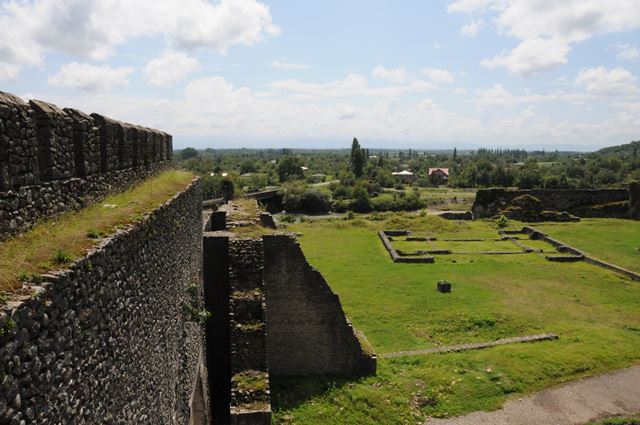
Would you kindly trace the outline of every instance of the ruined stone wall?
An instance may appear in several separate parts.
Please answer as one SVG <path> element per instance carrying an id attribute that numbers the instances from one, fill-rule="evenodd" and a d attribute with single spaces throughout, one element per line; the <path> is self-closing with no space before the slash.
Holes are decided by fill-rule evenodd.
<path id="1" fill-rule="evenodd" d="M 81 208 L 112 192 L 124 189 L 151 175 L 171 165 L 172 137 L 166 133 L 124 123 L 96 114 L 88 115 L 73 109 L 61 109 L 52 104 L 32 99 L 28 104 L 12 94 L 0 92 L 0 240 L 30 228 L 38 219 L 54 216 L 65 211 Z"/>
<path id="2" fill-rule="evenodd" d="M 635 182 L 630 184 L 629 188 L 630 200 L 630 218 L 635 219 L 640 219 L 640 182 Z"/>
<path id="3" fill-rule="evenodd" d="M 202 304 L 202 232 L 200 207 L 202 196 L 200 182 L 194 182 L 189 188 L 164 204 L 142 221 L 106 240 L 97 248 L 66 270 L 53 275 L 45 275 L 43 283 L 25 288 L 0 310 L 0 424 L 188 424 L 192 406 L 198 406 L 199 419 L 207 421 L 208 405 L 206 368 L 202 367 L 204 330 L 201 318 Z"/>
<path id="4" fill-rule="evenodd" d="M 264 273 L 266 296 L 267 336 L 267 349 L 269 365 L 269 371 L 272 376 L 294 376 L 317 375 L 344 376 L 375 374 L 376 366 L 376 359 L 374 355 L 364 352 L 352 326 L 346 319 L 338 297 L 331 289 L 320 273 L 308 264 L 300 247 L 292 235 L 264 235 L 263 239 L 264 249 Z"/>
<path id="5" fill-rule="evenodd" d="M 542 209 L 550 211 L 564 211 L 579 217 L 602 217 L 625 218 L 629 215 L 629 191 L 625 189 L 543 189 L 521 190 L 495 189 L 482 189 L 477 191 L 475 201 L 472 207 L 474 218 L 487 218 L 499 214 L 501 210 L 505 209 L 513 199 L 525 195 L 530 195 L 540 200 Z"/>
<path id="6" fill-rule="evenodd" d="M 263 246 L 261 239 L 246 238 L 229 240 L 230 292 L 230 356 L 231 378 L 230 424 L 244 424 L 267 425 L 271 423 L 271 414 L 270 393 L 267 360 L 267 333 L 265 317 L 265 303 L 263 273 Z"/>

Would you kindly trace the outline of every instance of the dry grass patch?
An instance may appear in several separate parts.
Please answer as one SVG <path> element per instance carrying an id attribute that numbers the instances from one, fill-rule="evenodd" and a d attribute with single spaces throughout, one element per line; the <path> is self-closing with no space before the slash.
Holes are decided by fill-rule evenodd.
<path id="1" fill-rule="evenodd" d="M 185 188 L 193 181 L 194 175 L 188 172 L 169 170 L 140 184 L 125 192 L 109 196 L 100 202 L 77 212 L 68 212 L 55 219 L 41 222 L 26 233 L 12 238 L 0 244 L 0 292 L 9 292 L 20 287 L 22 281 L 39 281 L 41 274 L 58 269 L 84 255 L 90 249 L 98 244 L 100 239 L 113 233 L 117 228 L 121 228 L 141 220 L 149 213 Z"/>

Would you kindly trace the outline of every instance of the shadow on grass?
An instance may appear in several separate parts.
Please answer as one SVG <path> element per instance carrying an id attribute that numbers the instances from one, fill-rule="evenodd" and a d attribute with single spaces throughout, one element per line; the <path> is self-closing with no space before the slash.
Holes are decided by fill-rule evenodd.
<path id="1" fill-rule="evenodd" d="M 275 410 L 288 410 L 296 407 L 315 397 L 322 395 L 335 389 L 338 389 L 348 384 L 360 382 L 366 378 L 350 377 L 345 378 L 337 377 L 270 377 L 270 383 L 272 404 Z"/>

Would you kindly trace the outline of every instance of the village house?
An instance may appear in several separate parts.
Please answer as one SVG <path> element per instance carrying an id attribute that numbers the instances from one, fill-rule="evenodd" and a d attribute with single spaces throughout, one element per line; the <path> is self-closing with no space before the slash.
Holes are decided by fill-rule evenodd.
<path id="1" fill-rule="evenodd" d="M 449 168 L 429 168 L 428 173 L 429 180 L 433 183 L 440 185 L 444 184 L 448 184 L 449 176 Z"/>
<path id="2" fill-rule="evenodd" d="M 404 171 L 397 172 L 393 172 L 392 175 L 397 178 L 403 183 L 412 183 L 415 177 L 414 173 L 408 170 L 402 170 Z"/>

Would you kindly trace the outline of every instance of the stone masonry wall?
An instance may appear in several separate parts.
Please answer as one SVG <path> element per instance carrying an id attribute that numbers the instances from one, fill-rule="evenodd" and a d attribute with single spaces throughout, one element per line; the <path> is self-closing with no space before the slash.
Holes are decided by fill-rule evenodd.
<path id="1" fill-rule="evenodd" d="M 271 413 L 270 394 L 267 359 L 267 343 L 263 270 L 263 248 L 261 239 L 234 239 L 229 240 L 230 294 L 230 356 L 231 378 L 230 424 L 267 425 L 271 423 Z"/>
<path id="2" fill-rule="evenodd" d="M 38 161 L 40 178 L 41 182 L 56 180 L 64 180 L 76 175 L 76 170 L 74 154 L 74 128 L 73 119 L 65 112 L 52 104 L 37 100 L 31 100 L 32 116 L 36 124 L 36 135 L 38 151 Z"/>
<path id="3" fill-rule="evenodd" d="M 629 202 L 629 191 L 625 189 L 561 189 L 557 190 L 549 189 L 516 190 L 500 189 L 483 189 L 477 191 L 475 201 L 472 207 L 474 218 L 488 218 L 496 215 L 510 203 L 515 198 L 525 195 L 529 195 L 539 199 L 543 210 L 556 211 L 564 211 L 579 217 L 602 217 L 627 218 L 629 205 L 621 205 Z"/>
<path id="4" fill-rule="evenodd" d="M 347 321 L 337 295 L 331 289 L 320 273 L 308 264 L 300 247 L 292 235 L 264 235 L 263 239 L 264 249 L 264 274 L 266 294 L 267 338 L 267 349 L 269 365 L 269 371 L 272 376 L 294 376 L 317 375 L 344 376 L 375 374 L 376 366 L 376 359 L 375 355 L 364 352 L 351 324 Z"/>
<path id="5" fill-rule="evenodd" d="M 30 117 L 30 109 L 28 104 L 12 94 L 0 92 L 0 192 L 12 188 L 35 184 L 39 182 L 36 134 L 35 123 Z"/>
<path id="6" fill-rule="evenodd" d="M 200 383 L 207 382 L 206 369 L 202 367 L 204 330 L 199 313 L 202 306 L 202 231 L 200 207 L 202 196 L 199 181 L 157 209 L 142 221 L 104 240 L 100 246 L 66 270 L 46 276 L 42 284 L 27 287 L 5 305 L 0 312 L 0 424 L 159 424 L 189 424 L 190 405 L 199 405 L 199 415 L 208 414 L 206 388 Z M 199 403 L 192 403 L 194 393 L 200 398 Z"/>
<path id="7" fill-rule="evenodd" d="M 630 198 L 630 218 L 635 219 L 640 219 L 640 182 L 635 182 L 630 184 L 629 188 Z"/>
<path id="8" fill-rule="evenodd" d="M 124 123 L 96 114 L 88 115 L 74 109 L 61 109 L 52 104 L 36 100 L 26 103 L 16 96 L 0 91 L 0 240 L 26 230 L 42 218 L 54 216 L 65 211 L 81 208 L 112 192 L 125 189 L 152 174 L 171 165 L 172 137 L 164 132 Z"/>

